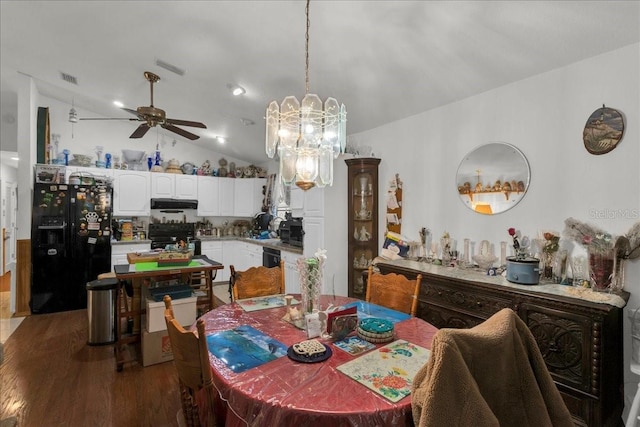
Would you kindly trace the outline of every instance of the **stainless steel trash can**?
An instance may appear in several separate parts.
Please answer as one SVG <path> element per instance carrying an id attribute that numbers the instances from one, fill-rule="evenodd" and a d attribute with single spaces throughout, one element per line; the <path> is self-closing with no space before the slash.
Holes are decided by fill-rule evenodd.
<path id="1" fill-rule="evenodd" d="M 111 278 L 96 280 L 90 282 L 86 284 L 87 294 L 88 332 L 88 344 L 92 345 L 109 344 L 115 342 L 115 305 L 116 299 L 117 279 Z"/>

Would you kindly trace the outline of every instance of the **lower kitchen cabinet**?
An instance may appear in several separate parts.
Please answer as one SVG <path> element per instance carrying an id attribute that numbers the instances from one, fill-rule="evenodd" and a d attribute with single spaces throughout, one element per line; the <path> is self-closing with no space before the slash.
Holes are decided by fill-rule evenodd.
<path id="1" fill-rule="evenodd" d="M 285 293 L 291 294 L 295 294 L 300 293 L 300 289 L 299 276 L 297 268 L 297 261 L 302 255 L 291 252 L 281 251 L 281 258 L 284 262 L 285 278 Z"/>
<path id="2" fill-rule="evenodd" d="M 422 274 L 417 316 L 439 328 L 470 328 L 482 322 L 503 308 L 511 308 L 526 323 L 536 340 L 548 368 L 577 426 L 622 426 L 621 418 L 624 404 L 623 323 L 623 307 L 545 292 L 545 286 L 521 286 L 505 285 L 503 277 L 490 277 L 477 272 L 454 277 L 451 267 L 440 267 L 414 261 L 400 260 L 376 264 L 384 274 L 392 272 L 415 278 L 418 274 Z M 629 294 L 624 291 L 620 296 L 624 303 L 628 302 Z"/>

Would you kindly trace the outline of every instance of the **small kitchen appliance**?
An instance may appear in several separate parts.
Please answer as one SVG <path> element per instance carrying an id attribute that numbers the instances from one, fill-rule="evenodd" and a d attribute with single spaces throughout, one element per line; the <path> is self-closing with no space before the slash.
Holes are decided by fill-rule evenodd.
<path id="1" fill-rule="evenodd" d="M 261 236 L 263 232 L 268 231 L 273 217 L 270 213 L 259 213 L 254 217 L 252 227 L 253 225 L 252 236 Z"/>
<path id="2" fill-rule="evenodd" d="M 506 258 L 507 275 L 506 276 L 507 280 L 514 283 L 528 285 L 534 285 L 539 283 L 540 272 L 539 259 L 532 257 L 527 257 L 520 259 L 512 256 Z"/>
<path id="3" fill-rule="evenodd" d="M 292 246 L 303 247 L 303 239 L 304 235 L 303 224 L 303 218 L 299 217 L 292 217 L 291 213 L 285 213 L 285 220 L 280 223 L 279 228 L 279 232 L 282 243 L 286 243 L 292 245 Z"/>

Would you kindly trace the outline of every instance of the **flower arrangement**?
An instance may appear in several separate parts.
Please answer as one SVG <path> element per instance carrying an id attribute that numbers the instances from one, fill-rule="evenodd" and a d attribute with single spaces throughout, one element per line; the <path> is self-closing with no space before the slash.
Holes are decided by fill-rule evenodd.
<path id="1" fill-rule="evenodd" d="M 560 236 L 552 232 L 547 231 L 543 233 L 544 240 L 544 244 L 542 248 L 542 251 L 547 254 L 552 254 L 558 251 L 559 245 Z"/>
<path id="2" fill-rule="evenodd" d="M 326 250 L 322 249 L 318 249 L 314 256 L 309 258 L 299 258 L 297 264 L 300 277 L 302 307 L 304 313 L 312 313 L 314 309 L 319 309 L 319 299 L 322 289 L 322 275 L 324 264 L 326 260 Z"/>
<path id="3" fill-rule="evenodd" d="M 610 234 L 592 225 L 584 223 L 573 218 L 567 218 L 565 221 L 565 229 L 563 233 L 569 238 L 580 244 L 586 246 L 589 251 L 594 252 L 603 253 L 611 251 L 614 246 L 614 240 Z"/>
<path id="4" fill-rule="evenodd" d="M 529 239 L 526 235 L 521 237 L 520 231 L 512 227 L 508 229 L 508 234 L 512 237 L 513 241 L 513 245 L 515 255 L 517 260 L 521 260 L 525 259 L 527 255 L 526 250 L 530 244 Z M 517 239 L 521 239 L 521 243 L 519 240 Z"/>

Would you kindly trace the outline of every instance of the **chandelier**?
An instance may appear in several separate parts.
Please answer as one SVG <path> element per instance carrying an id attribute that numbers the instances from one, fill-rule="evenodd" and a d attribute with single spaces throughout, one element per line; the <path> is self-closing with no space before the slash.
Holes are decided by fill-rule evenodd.
<path id="1" fill-rule="evenodd" d="M 346 136 L 346 109 L 344 104 L 340 105 L 336 99 L 330 97 L 323 103 L 317 95 L 309 93 L 309 0 L 307 0 L 305 11 L 306 17 L 305 52 L 305 72 L 306 94 L 300 103 L 295 96 L 287 96 L 280 105 L 275 101 L 271 102 L 266 111 L 266 153 L 270 159 L 278 152 L 280 177 L 282 183 L 288 186 L 294 184 L 306 191 L 314 186 L 323 187 L 333 184 L 333 161 L 339 154 L 344 152 Z"/>

